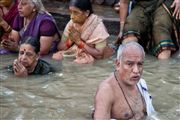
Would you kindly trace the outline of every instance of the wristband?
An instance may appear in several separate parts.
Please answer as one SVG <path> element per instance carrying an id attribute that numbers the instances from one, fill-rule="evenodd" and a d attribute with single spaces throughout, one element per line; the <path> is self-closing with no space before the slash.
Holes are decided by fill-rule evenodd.
<path id="1" fill-rule="evenodd" d="M 78 44 L 78 48 L 83 49 L 85 45 L 85 43 L 81 41 L 79 45 Z"/>
<path id="2" fill-rule="evenodd" d="M 72 41 L 69 39 L 67 39 L 65 43 L 67 48 L 70 48 L 72 44 Z"/>

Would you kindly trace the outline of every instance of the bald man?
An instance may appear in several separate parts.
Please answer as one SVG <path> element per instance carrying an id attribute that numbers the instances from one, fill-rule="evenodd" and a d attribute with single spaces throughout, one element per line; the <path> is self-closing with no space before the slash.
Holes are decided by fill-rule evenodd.
<path id="1" fill-rule="evenodd" d="M 135 42 L 130 42 L 120 46 L 117 54 L 117 58 L 116 63 L 115 72 L 112 74 L 105 80 L 99 85 L 95 98 L 95 103 L 94 120 L 109 120 L 113 118 L 113 119 L 122 120 L 127 120 L 131 119 L 136 120 L 142 120 L 153 113 L 154 111 L 152 104 L 151 96 L 148 93 L 148 91 L 146 83 L 141 77 L 143 70 L 143 62 L 145 57 L 145 53 L 143 48 L 142 47 L 142 46 Z"/>

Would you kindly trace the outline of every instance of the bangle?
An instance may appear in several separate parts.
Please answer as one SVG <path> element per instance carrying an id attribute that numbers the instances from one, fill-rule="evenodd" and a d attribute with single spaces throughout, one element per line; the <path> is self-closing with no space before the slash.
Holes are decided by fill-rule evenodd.
<path id="1" fill-rule="evenodd" d="M 11 26 L 9 24 L 8 27 L 6 30 L 7 33 L 10 33 L 12 30 Z"/>
<path id="2" fill-rule="evenodd" d="M 85 47 L 85 43 L 81 41 L 79 45 L 78 44 L 78 48 L 83 49 Z"/>
<path id="3" fill-rule="evenodd" d="M 67 48 L 70 48 L 72 44 L 72 41 L 69 39 L 67 39 L 65 43 Z"/>

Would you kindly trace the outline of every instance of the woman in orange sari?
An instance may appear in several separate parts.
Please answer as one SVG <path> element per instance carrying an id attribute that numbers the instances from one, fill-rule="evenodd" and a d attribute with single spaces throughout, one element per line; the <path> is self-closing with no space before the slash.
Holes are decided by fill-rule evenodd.
<path id="1" fill-rule="evenodd" d="M 70 11 L 71 19 L 68 23 L 64 31 L 61 41 L 58 46 L 59 52 L 55 53 L 53 56 L 54 59 L 62 59 L 63 55 L 63 54 L 70 53 L 75 54 L 76 59 L 73 61 L 80 64 L 92 63 L 95 59 L 101 59 L 107 56 L 106 52 L 107 54 L 108 52 L 108 56 L 111 55 L 112 51 L 108 46 L 107 44 L 107 40 L 106 40 L 109 36 L 109 35 L 102 21 L 102 19 L 97 16 L 98 15 L 93 14 L 92 6 L 90 0 L 70 0 L 70 4 L 69 9 Z"/>

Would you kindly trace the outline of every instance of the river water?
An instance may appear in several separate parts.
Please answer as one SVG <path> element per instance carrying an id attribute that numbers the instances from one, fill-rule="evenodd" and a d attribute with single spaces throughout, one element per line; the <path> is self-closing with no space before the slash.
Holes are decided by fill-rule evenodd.
<path id="1" fill-rule="evenodd" d="M 30 76 L 26 78 L 19 78 L 15 77 L 12 73 L 8 72 L 4 67 L 12 63 L 16 56 L 17 55 L 1 55 L 0 58 L 0 120 L 91 120 L 91 111 L 93 107 L 94 98 L 97 87 L 101 81 L 108 77 L 110 73 L 114 71 L 114 62 L 115 56 L 109 59 L 96 61 L 95 63 L 86 65 L 78 65 L 73 63 L 71 58 L 66 58 L 61 62 L 57 62 L 47 58 L 44 58 L 56 67 L 57 71 L 56 73 L 50 73 L 49 75 L 41 76 Z M 153 116 L 152 120 L 180 120 L 180 60 L 176 59 L 172 59 L 165 61 L 157 61 L 154 57 L 150 56 L 146 56 L 144 70 L 142 77 L 146 80 L 151 94 L 153 98 L 153 104 L 157 112 L 157 115 Z"/>

